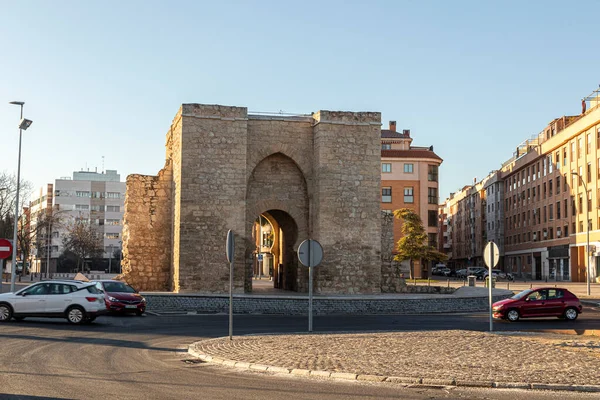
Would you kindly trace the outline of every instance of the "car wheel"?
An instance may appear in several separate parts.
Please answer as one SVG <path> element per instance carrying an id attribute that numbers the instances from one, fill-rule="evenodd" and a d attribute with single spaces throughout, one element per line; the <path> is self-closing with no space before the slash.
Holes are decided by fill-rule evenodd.
<path id="1" fill-rule="evenodd" d="M 7 322 L 11 320 L 13 312 L 12 313 L 12 308 L 7 304 L 0 304 L 0 322 Z"/>
<path id="2" fill-rule="evenodd" d="M 507 312 L 506 316 L 509 321 L 514 322 L 518 321 L 520 317 L 519 313 L 516 309 L 512 309 Z"/>
<path id="3" fill-rule="evenodd" d="M 84 309 L 78 306 L 73 306 L 67 310 L 67 314 L 66 317 L 69 323 L 76 324 L 81 324 L 87 320 Z"/>
<path id="4" fill-rule="evenodd" d="M 578 316 L 578 313 L 576 309 L 572 308 L 567 308 L 564 313 L 564 315 L 565 319 L 570 320 L 576 320 Z"/>

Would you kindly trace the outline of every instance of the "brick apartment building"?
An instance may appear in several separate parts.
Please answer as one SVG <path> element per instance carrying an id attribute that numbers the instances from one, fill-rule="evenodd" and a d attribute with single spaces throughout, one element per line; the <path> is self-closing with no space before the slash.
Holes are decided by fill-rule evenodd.
<path id="1" fill-rule="evenodd" d="M 443 161 L 433 150 L 433 146 L 427 147 L 412 146 L 412 139 L 410 135 L 410 130 L 396 131 L 396 121 L 390 121 L 388 129 L 381 131 L 381 188 L 382 194 L 381 209 L 390 212 L 402 208 L 409 208 L 418 213 L 428 234 L 429 244 L 438 247 L 438 239 L 439 167 Z M 394 240 L 395 244 L 401 237 L 401 221 L 394 220 Z M 428 276 L 430 266 L 424 265 L 414 271 L 414 277 Z"/>

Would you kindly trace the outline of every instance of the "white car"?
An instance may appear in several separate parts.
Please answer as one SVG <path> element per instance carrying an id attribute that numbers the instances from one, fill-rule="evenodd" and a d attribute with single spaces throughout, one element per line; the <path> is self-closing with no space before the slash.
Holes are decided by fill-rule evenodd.
<path id="1" fill-rule="evenodd" d="M 13 318 L 18 321 L 28 317 L 38 317 L 65 318 L 72 324 L 90 323 L 99 315 L 107 312 L 103 293 L 98 290 L 93 283 L 67 280 L 59 281 L 52 281 L 44 281 L 33 284 L 14 293 L 8 293 L 0 294 L 0 322 L 8 322 Z"/>

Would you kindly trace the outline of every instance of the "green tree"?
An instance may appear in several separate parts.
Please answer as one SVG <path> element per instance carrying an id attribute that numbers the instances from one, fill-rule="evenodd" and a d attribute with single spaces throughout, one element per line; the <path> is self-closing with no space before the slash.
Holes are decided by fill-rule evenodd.
<path id="1" fill-rule="evenodd" d="M 410 260 L 410 274 L 412 279 L 414 273 L 414 260 L 427 261 L 437 261 L 439 262 L 447 260 L 447 256 L 428 244 L 428 237 L 421 220 L 420 216 L 412 210 L 407 208 L 403 208 L 394 211 L 394 216 L 402 221 L 402 237 L 397 244 L 397 253 L 393 259 L 400 262 Z"/>

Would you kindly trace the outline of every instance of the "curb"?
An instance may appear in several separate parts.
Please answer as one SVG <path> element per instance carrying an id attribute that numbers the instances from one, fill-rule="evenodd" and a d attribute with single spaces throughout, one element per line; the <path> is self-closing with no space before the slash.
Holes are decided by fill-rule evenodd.
<path id="1" fill-rule="evenodd" d="M 588 336 L 600 336 L 600 330 L 580 329 L 541 329 L 537 330 L 533 329 L 530 330 L 524 330 L 520 332 L 543 333 L 556 334 L 565 335 Z"/>
<path id="2" fill-rule="evenodd" d="M 188 346 L 188 354 L 204 361 L 240 369 L 308 377 L 316 377 L 344 381 L 363 381 L 401 384 L 404 387 L 447 387 L 451 386 L 508 389 L 518 389 L 564 391 L 594 393 L 600 393 L 600 385 L 579 385 L 536 383 L 514 382 L 474 381 L 447 379 L 436 379 L 417 377 L 406 377 L 371 375 L 362 375 L 353 373 L 325 371 L 321 370 L 293 369 L 262 364 L 243 362 L 218 358 L 198 352 L 195 348 L 195 342 Z M 600 335 L 600 331 L 596 332 Z"/>

